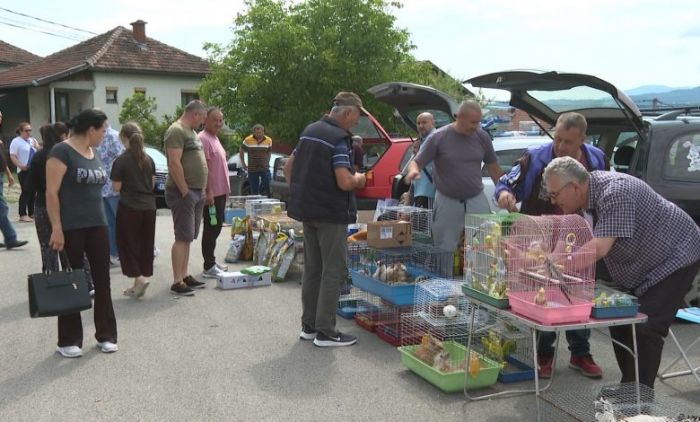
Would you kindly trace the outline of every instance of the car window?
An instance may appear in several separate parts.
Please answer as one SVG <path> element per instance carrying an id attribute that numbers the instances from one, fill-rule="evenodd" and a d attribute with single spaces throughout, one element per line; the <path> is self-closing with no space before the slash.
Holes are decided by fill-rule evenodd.
<path id="1" fill-rule="evenodd" d="M 420 108 L 420 109 L 408 111 L 404 114 L 412 121 L 415 122 L 419 114 L 424 112 L 428 112 L 432 114 L 435 120 L 435 127 L 439 128 L 448 124 L 452 123 L 455 119 L 449 114 L 444 111 L 440 110 Z"/>
<path id="2" fill-rule="evenodd" d="M 362 115 L 356 125 L 350 128 L 350 132 L 355 135 L 361 136 L 364 139 L 375 139 L 382 138 L 382 136 L 371 120 L 366 116 Z"/>
<path id="3" fill-rule="evenodd" d="M 379 144 L 363 144 L 363 148 L 365 152 L 363 159 L 363 168 L 369 168 L 373 166 L 386 151 L 390 146 L 383 142 Z"/>
<path id="4" fill-rule="evenodd" d="M 618 137 L 611 157 L 610 158 L 610 165 L 615 171 L 629 173 L 632 164 L 632 160 L 636 152 L 639 136 L 636 132 L 621 132 Z"/>
<path id="5" fill-rule="evenodd" d="M 670 147 L 666 154 L 663 170 L 663 177 L 676 180 L 695 182 L 700 182 L 700 133 L 685 135 L 678 138 L 671 142 Z"/>
<path id="6" fill-rule="evenodd" d="M 413 147 L 408 147 L 410 148 L 407 148 L 401 160 L 399 168 L 403 170 L 410 160 L 412 156 Z"/>
<path id="7" fill-rule="evenodd" d="M 507 173 L 511 170 L 515 162 L 526 150 L 524 147 L 520 149 L 512 149 L 506 150 L 496 151 L 497 159 L 499 165 L 504 172 Z M 487 170 L 486 166 L 482 166 L 482 177 L 490 177 Z"/>

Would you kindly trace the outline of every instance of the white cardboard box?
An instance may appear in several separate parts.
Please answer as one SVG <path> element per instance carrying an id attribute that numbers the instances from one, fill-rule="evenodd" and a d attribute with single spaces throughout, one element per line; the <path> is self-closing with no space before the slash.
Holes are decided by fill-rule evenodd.
<path id="1" fill-rule="evenodd" d="M 249 276 L 240 272 L 222 272 L 217 279 L 217 286 L 221 289 L 233 289 L 246 287 L 253 286 L 249 280 Z"/>
<path id="2" fill-rule="evenodd" d="M 267 286 L 271 285 L 271 272 L 267 272 L 257 275 L 247 275 L 249 285 L 254 287 L 261 286 Z"/>

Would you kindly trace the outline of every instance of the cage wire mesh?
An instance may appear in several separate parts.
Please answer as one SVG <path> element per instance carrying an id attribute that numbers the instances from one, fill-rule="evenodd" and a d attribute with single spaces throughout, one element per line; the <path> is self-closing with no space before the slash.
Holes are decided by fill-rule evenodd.
<path id="1" fill-rule="evenodd" d="M 412 206 L 397 205 L 395 206 L 386 206 L 378 220 L 383 221 L 405 221 L 411 223 L 412 235 L 412 240 L 423 243 L 432 243 L 431 233 L 432 215 L 432 209 L 423 208 Z"/>
<path id="2" fill-rule="evenodd" d="M 380 297 L 365 291 L 361 291 L 358 301 L 358 308 L 354 318 L 356 323 L 361 327 L 371 332 L 375 332 L 378 322 L 387 318 L 387 314 L 392 313 L 391 304 L 389 303 L 384 303 Z"/>
<path id="3" fill-rule="evenodd" d="M 532 342 L 529 329 L 513 320 L 496 313 L 492 317 L 495 323 L 480 327 L 474 327 L 472 338 L 472 348 L 483 355 L 498 363 L 500 367 L 498 380 L 504 383 L 520 382 L 534 379 L 533 356 Z"/>
<path id="4" fill-rule="evenodd" d="M 513 223 L 525 216 L 517 213 L 509 214 L 470 214 L 466 216 L 464 233 L 465 237 L 464 255 L 464 279 L 466 287 L 496 301 L 500 300 L 505 301 L 504 307 L 507 307 L 507 299 L 508 279 L 516 277 L 509 270 L 507 265 L 508 255 L 505 240 L 509 236 Z"/>
<path id="5" fill-rule="evenodd" d="M 266 199 L 266 197 L 262 195 L 248 195 L 246 196 L 229 196 L 228 199 L 230 208 L 245 209 L 246 202 L 250 200 L 261 199 Z"/>
<path id="6" fill-rule="evenodd" d="M 451 254 L 430 245 L 418 244 L 406 247 L 382 249 L 369 247 L 364 243 L 356 243 L 349 247 L 347 260 L 350 271 L 390 285 L 401 285 L 412 284 L 428 278 L 444 274 L 443 261 Z"/>
<path id="7" fill-rule="evenodd" d="M 538 420 L 543 422 L 556 421 L 635 422 L 695 422 L 700 421 L 700 412 L 697 405 L 680 399 L 674 398 L 654 390 L 643 384 L 639 384 L 639 402 L 637 399 L 637 383 L 624 383 L 602 386 L 598 385 L 573 389 L 550 390 L 538 397 Z"/>

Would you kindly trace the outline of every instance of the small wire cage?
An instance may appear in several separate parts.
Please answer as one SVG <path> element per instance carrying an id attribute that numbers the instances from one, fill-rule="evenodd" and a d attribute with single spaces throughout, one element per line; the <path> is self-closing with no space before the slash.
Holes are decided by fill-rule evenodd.
<path id="1" fill-rule="evenodd" d="M 381 298 L 366 291 L 362 291 L 358 299 L 358 309 L 354 319 L 359 326 L 370 332 L 375 332 L 378 323 L 388 317 L 386 316 L 392 312 L 392 304 L 383 302 Z"/>
<path id="2" fill-rule="evenodd" d="M 266 199 L 267 197 L 263 195 L 249 195 L 245 196 L 229 196 L 228 199 L 230 208 L 241 209 L 245 209 L 245 204 L 246 206 L 247 201 L 252 200 L 258 199 L 258 200 L 262 199 Z"/>
<path id="3" fill-rule="evenodd" d="M 670 397 L 652 389 L 643 384 L 639 384 L 639 402 L 636 382 L 610 385 L 572 390 L 566 389 L 549 392 L 538 397 L 538 420 L 543 422 L 558 421 L 632 422 L 637 421 L 663 422 L 700 421 L 700 413 L 697 409 L 697 404 Z"/>
<path id="4" fill-rule="evenodd" d="M 589 320 L 595 284 L 595 250 L 589 242 L 593 239 L 591 228 L 582 216 L 576 215 L 549 215 L 547 216 L 524 216 L 513 222 L 508 235 L 504 240 L 507 255 L 506 264 L 510 304 L 514 311 L 525 315 L 543 323 L 561 323 Z M 497 262 L 497 272 L 503 267 Z"/>
<path id="5" fill-rule="evenodd" d="M 461 281 L 436 278 L 423 281 L 416 284 L 415 295 L 415 312 L 420 316 L 429 324 L 435 326 L 458 325 L 465 325 L 469 323 L 470 303 L 464 295 L 461 289 Z"/>
<path id="6" fill-rule="evenodd" d="M 412 235 L 412 240 L 423 243 L 431 243 L 432 239 L 431 235 L 432 215 L 432 209 L 421 208 L 419 207 L 398 205 L 385 207 L 379 219 L 383 221 L 405 221 L 411 223 Z"/>
<path id="7" fill-rule="evenodd" d="M 513 213 L 509 214 L 467 214 L 465 221 L 464 272 L 463 276 L 467 293 L 496 306 L 507 307 L 507 293 L 509 277 L 514 279 L 514 275 L 509 273 L 507 263 L 509 258 L 505 241 L 508 237 L 514 222 L 524 217 L 524 215 Z"/>
<path id="8" fill-rule="evenodd" d="M 348 247 L 348 265 L 355 281 L 355 275 L 360 275 L 371 278 L 376 281 L 392 286 L 414 284 L 422 280 L 441 275 L 446 272 L 443 265 L 445 259 L 449 259 L 451 254 L 431 245 L 418 244 L 406 247 L 382 249 L 369 247 L 364 243 L 355 243 Z"/>
<path id="9" fill-rule="evenodd" d="M 475 327 L 472 337 L 473 349 L 496 362 L 500 365 L 499 380 L 504 383 L 518 382 L 534 379 L 532 339 L 527 328 L 519 324 L 512 319 L 505 319 L 494 313 L 491 320 L 494 323 L 479 327 Z"/>

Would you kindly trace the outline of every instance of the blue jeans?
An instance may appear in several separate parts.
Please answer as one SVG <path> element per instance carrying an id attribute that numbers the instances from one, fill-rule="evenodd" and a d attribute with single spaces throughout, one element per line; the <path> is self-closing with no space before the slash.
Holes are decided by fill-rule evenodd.
<path id="1" fill-rule="evenodd" d="M 0 230 L 4 236 L 4 240 L 6 244 L 10 244 L 16 241 L 17 236 L 15 231 L 8 217 L 9 209 L 3 194 L 3 189 L 2 177 L 0 177 Z"/>
<path id="2" fill-rule="evenodd" d="M 572 330 L 566 331 L 566 338 L 569 345 L 569 349 L 572 356 L 585 356 L 590 354 L 590 348 L 589 339 L 592 332 L 588 329 L 584 329 L 582 330 Z M 539 332 L 538 347 L 538 354 L 543 355 L 551 355 L 554 353 L 554 349 L 553 345 L 557 334 L 553 332 Z"/>
<path id="3" fill-rule="evenodd" d="M 270 176 L 269 171 L 261 171 L 257 172 L 248 172 L 248 178 L 250 189 L 250 194 L 254 195 L 261 194 L 265 195 L 269 195 L 270 192 L 269 185 Z"/>
<path id="4" fill-rule="evenodd" d="M 109 246 L 110 256 L 118 256 L 118 249 L 116 241 L 116 218 L 118 206 L 120 198 L 119 196 L 111 196 L 109 197 L 103 197 L 104 209 L 108 227 Z"/>

